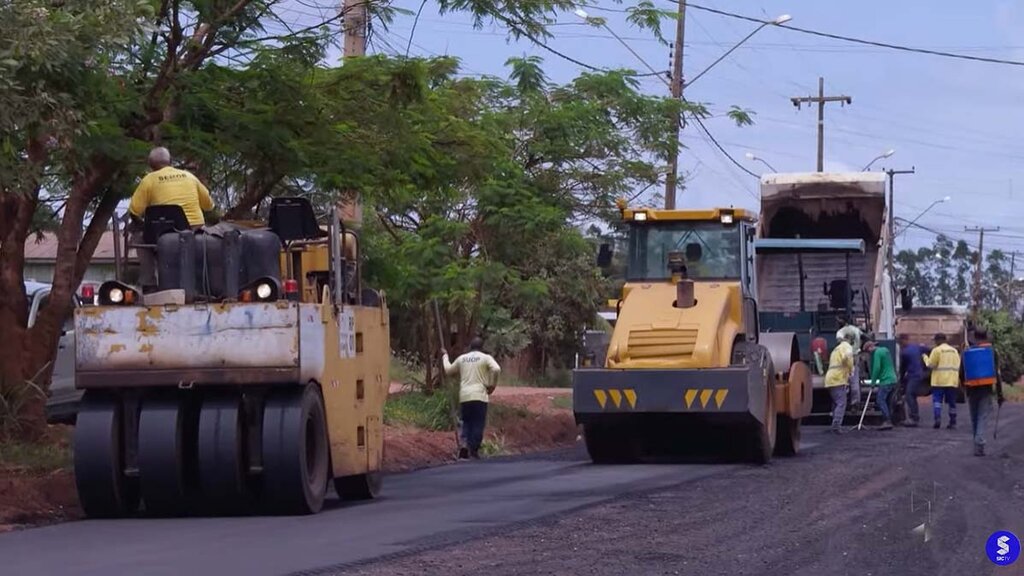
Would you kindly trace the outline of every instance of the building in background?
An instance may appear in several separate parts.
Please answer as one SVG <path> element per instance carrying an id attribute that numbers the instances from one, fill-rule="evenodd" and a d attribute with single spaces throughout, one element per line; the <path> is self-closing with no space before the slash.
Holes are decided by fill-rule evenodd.
<path id="1" fill-rule="evenodd" d="M 28 280 L 45 283 L 51 283 L 53 279 L 58 245 L 56 234 L 50 233 L 44 233 L 41 240 L 37 241 L 37 237 L 31 236 L 27 239 L 25 247 L 25 258 L 24 277 Z M 113 231 L 107 231 L 102 236 L 89 266 L 86 271 L 82 282 L 97 285 L 107 280 L 115 279 L 114 236 Z M 128 255 L 134 261 L 134 251 Z"/>

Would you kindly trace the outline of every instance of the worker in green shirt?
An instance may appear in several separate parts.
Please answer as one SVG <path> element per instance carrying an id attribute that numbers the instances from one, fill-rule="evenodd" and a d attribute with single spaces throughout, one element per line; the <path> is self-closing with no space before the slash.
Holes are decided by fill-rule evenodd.
<path id="1" fill-rule="evenodd" d="M 893 409 L 892 402 L 892 397 L 897 382 L 897 378 L 891 353 L 887 348 L 878 346 L 871 336 L 865 338 L 862 346 L 864 351 L 870 354 L 870 375 L 869 380 L 877 389 L 876 404 L 883 413 L 884 421 L 878 430 L 889 430 L 893 429 L 892 418 Z"/>

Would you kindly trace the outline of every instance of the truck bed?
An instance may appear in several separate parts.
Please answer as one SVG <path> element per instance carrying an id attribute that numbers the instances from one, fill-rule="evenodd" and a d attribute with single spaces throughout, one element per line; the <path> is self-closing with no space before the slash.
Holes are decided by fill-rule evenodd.
<path id="1" fill-rule="evenodd" d="M 800 312 L 800 293 L 798 255 L 792 254 L 766 254 L 758 256 L 758 289 L 759 309 L 766 312 Z M 803 254 L 803 269 L 805 276 L 805 295 L 806 311 L 816 310 L 819 302 L 828 302 L 828 298 L 823 294 L 823 283 L 846 278 L 846 256 L 834 254 Z M 874 275 L 878 252 L 870 249 L 863 255 L 850 256 L 850 280 L 853 289 L 867 294 L 869 298 L 874 284 Z M 861 297 L 857 294 L 853 303 L 855 310 L 864 313 Z"/>

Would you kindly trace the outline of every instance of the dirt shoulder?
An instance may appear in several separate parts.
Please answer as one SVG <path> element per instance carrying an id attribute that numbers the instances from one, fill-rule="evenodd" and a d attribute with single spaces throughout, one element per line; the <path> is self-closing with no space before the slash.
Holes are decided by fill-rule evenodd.
<path id="1" fill-rule="evenodd" d="M 837 439 L 825 434 L 820 427 L 805 429 L 804 441 L 821 445 L 794 459 L 780 459 L 765 467 L 746 467 L 650 493 L 628 496 L 495 536 L 464 542 L 343 573 L 364 575 L 551 574 L 662 574 L 791 576 L 890 574 L 926 575 L 961 574 L 1024 574 L 1020 559 L 1013 567 L 998 568 L 985 557 L 985 542 L 994 531 L 1007 530 L 1024 537 L 1024 405 L 1003 406 L 998 441 L 989 443 L 989 456 L 978 458 L 971 456 L 970 419 L 963 404 L 959 430 L 932 430 L 929 415 L 925 428 L 851 432 Z"/>
<path id="2" fill-rule="evenodd" d="M 71 426 L 52 426 L 45 444 L 37 446 L 0 448 L 0 532 L 21 528 L 78 519 L 82 517 L 75 490 L 70 453 Z M 569 405 L 564 400 L 556 402 L 555 398 L 571 397 L 568 388 L 547 392 L 525 388 L 511 389 L 493 397 L 485 440 L 485 453 L 491 455 L 517 454 L 551 449 L 574 444 L 577 431 Z M 455 462 L 457 448 L 455 432 L 428 430 L 406 425 L 392 426 L 385 426 L 385 471 L 399 472 Z"/>

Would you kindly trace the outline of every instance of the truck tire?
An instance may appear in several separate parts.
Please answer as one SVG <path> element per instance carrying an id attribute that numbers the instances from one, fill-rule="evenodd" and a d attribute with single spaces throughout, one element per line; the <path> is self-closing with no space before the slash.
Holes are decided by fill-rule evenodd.
<path id="1" fill-rule="evenodd" d="M 123 422 L 123 406 L 117 397 L 97 391 L 89 391 L 84 394 L 73 437 L 73 456 L 75 480 L 79 501 L 86 516 L 92 518 L 116 518 L 135 512 L 139 503 L 139 490 L 137 478 L 126 477 L 124 473 L 125 465 Z"/>
<path id="2" fill-rule="evenodd" d="M 339 477 L 334 479 L 334 484 L 335 490 L 341 500 L 350 501 L 368 500 L 376 498 L 382 489 L 383 477 L 381 471 L 375 471 L 362 474 Z"/>
<path id="3" fill-rule="evenodd" d="M 248 479 L 249 462 L 246 438 L 245 413 L 241 395 L 235 391 L 221 394 L 212 394 L 204 398 L 200 413 L 198 435 L 198 473 L 204 508 L 212 513 L 239 514 L 249 511 L 253 501 Z"/>
<path id="4" fill-rule="evenodd" d="M 330 474 L 328 444 L 324 404 L 317 384 L 284 388 L 270 395 L 266 402 L 263 419 L 263 481 L 262 492 L 269 512 L 286 515 L 315 514 L 321 510 L 325 499 L 327 483 Z"/>
<path id="5" fill-rule="evenodd" d="M 139 421 L 138 459 L 140 483 L 145 510 L 148 514 L 160 516 L 182 516 L 191 510 L 197 491 L 196 458 L 197 413 L 187 398 L 173 394 L 156 394 L 143 398 Z"/>

